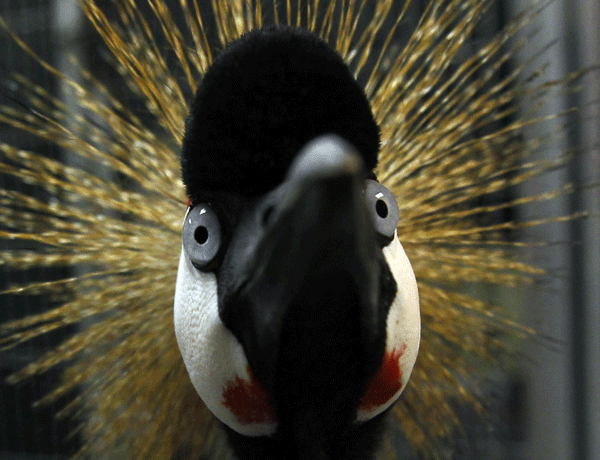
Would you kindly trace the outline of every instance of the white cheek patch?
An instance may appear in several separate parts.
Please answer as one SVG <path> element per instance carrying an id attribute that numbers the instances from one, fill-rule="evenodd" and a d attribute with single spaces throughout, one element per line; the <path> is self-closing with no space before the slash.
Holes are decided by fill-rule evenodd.
<path id="1" fill-rule="evenodd" d="M 270 435 L 275 432 L 277 424 L 274 412 L 267 400 L 266 395 L 252 374 L 242 347 L 233 335 L 222 323 L 218 315 L 217 282 L 214 274 L 201 272 L 194 267 L 182 249 L 177 278 L 174 306 L 174 319 L 177 341 L 189 375 L 194 387 L 211 412 L 224 423 L 238 433 L 248 436 Z"/>
<path id="2" fill-rule="evenodd" d="M 366 421 L 380 414 L 392 405 L 398 398 L 405 387 L 411 373 L 416 360 L 420 341 L 420 312 L 417 283 L 410 263 L 402 246 L 395 235 L 394 240 L 382 250 L 397 284 L 397 294 L 390 308 L 387 320 L 387 331 L 386 348 L 382 362 L 378 371 L 371 380 L 357 410 L 357 422 Z"/>

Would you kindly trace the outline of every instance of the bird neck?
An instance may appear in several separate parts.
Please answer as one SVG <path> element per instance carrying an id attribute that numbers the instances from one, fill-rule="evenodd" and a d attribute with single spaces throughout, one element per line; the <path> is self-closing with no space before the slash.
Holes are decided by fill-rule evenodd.
<path id="1" fill-rule="evenodd" d="M 282 331 L 273 396 L 273 406 L 277 409 L 278 429 L 274 436 L 251 438 L 229 431 L 230 441 L 239 460 L 254 459 L 320 459 L 324 460 L 345 459 L 367 459 L 372 457 L 382 428 L 382 416 L 365 423 L 356 423 L 356 411 L 369 379 L 361 350 L 361 346 L 357 292 L 356 288 L 340 289 L 331 286 L 350 286 L 353 282 L 342 274 L 329 275 L 321 273 L 313 276 L 320 276 L 320 283 L 310 279 L 304 284 L 312 289 L 304 289 L 289 310 Z"/>
<path id="2" fill-rule="evenodd" d="M 223 425 L 227 433 L 229 444 L 237 460 L 367 460 L 375 458 L 376 453 L 385 428 L 386 413 L 383 413 L 364 423 L 354 424 L 335 438 L 323 444 L 321 439 L 307 438 L 300 443 L 281 432 L 278 432 L 272 436 L 250 437 L 239 434 L 227 426 Z"/>

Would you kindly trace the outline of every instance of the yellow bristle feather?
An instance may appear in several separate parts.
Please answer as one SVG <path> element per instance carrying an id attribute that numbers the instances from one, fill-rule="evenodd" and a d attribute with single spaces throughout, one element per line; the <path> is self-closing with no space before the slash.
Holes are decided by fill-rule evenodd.
<path id="1" fill-rule="evenodd" d="M 41 401 L 51 401 L 79 387 L 83 391 L 60 415 L 77 417 L 84 442 L 80 457 L 104 458 L 109 451 L 112 458 L 170 458 L 180 452 L 187 458 L 227 458 L 219 426 L 190 385 L 173 332 L 172 305 L 179 251 L 180 224 L 186 201 L 179 170 L 178 148 L 182 140 L 189 96 L 218 51 L 209 45 L 206 17 L 202 17 L 197 2 L 179 2 L 185 25 L 177 25 L 165 0 L 148 0 L 153 17 L 144 17 L 133 0 L 112 3 L 117 18 L 111 20 L 93 0 L 82 0 L 82 8 L 110 52 L 129 89 L 144 101 L 146 111 L 153 115 L 160 132 L 152 131 L 88 72 L 82 71 L 84 82 L 76 82 L 47 65 L 16 36 L 12 37 L 23 51 L 61 81 L 78 113 L 24 76 L 14 76 L 31 111 L 0 106 L 0 121 L 62 148 L 94 165 L 86 169 L 2 143 L 0 171 L 43 189 L 56 199 L 46 202 L 23 193 L 0 191 L 0 238 L 40 244 L 41 250 L 12 250 L 0 252 L 0 263 L 13 268 L 86 266 L 88 271 L 76 277 L 10 288 L 9 293 L 59 295 L 64 301 L 52 310 L 0 325 L 0 346 L 12 347 L 69 324 L 83 327 L 57 347 L 10 378 L 16 382 L 64 364 L 63 383 Z M 511 286 L 527 284 L 545 272 L 519 259 L 521 243 L 505 240 L 502 232 L 571 216 L 529 222 L 481 223 L 477 217 L 503 209 L 556 198 L 571 191 L 570 186 L 496 205 L 474 205 L 475 200 L 528 181 L 563 163 L 564 159 L 541 161 L 529 159 L 543 141 L 527 141 L 522 135 L 527 126 L 544 122 L 543 115 L 519 116 L 521 98 L 543 97 L 545 89 L 569 87 L 570 80 L 531 85 L 526 63 L 502 78 L 498 69 L 521 47 L 519 37 L 536 12 L 527 11 L 458 65 L 453 65 L 477 23 L 493 2 L 486 0 L 431 1 L 403 50 L 395 54 L 390 49 L 391 34 L 400 26 L 411 1 L 407 1 L 397 17 L 390 18 L 393 0 L 379 0 L 369 9 L 365 0 L 299 1 L 296 9 L 288 2 L 211 0 L 220 48 L 252 28 L 264 26 L 264 15 L 272 14 L 275 22 L 307 27 L 334 45 L 364 85 L 383 138 L 377 177 L 398 196 L 402 217 L 397 231 L 419 280 L 423 328 L 422 346 L 413 375 L 394 412 L 412 447 L 424 457 L 442 457 L 437 441 L 449 439 L 462 426 L 451 402 L 458 399 L 483 415 L 486 409 L 478 394 L 463 385 L 488 365 L 497 366 L 511 351 L 510 337 L 526 338 L 536 333 L 501 309 L 462 292 L 462 282 L 475 282 Z M 375 40 L 391 20 L 394 25 L 372 64 Z M 151 22 L 157 23 L 170 49 L 159 48 Z M 81 113 L 90 113 L 102 120 L 103 126 L 92 126 Z M 125 181 L 116 181 L 94 170 L 116 171 Z M 174 73 L 166 62 L 167 51 L 180 66 Z M 382 455 L 394 456 L 390 442 Z M 360 31 L 359 18 L 369 25 Z"/>

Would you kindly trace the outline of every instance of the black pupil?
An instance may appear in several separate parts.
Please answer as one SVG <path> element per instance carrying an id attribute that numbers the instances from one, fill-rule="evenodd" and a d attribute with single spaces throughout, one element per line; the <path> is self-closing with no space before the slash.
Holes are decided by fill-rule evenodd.
<path id="1" fill-rule="evenodd" d="M 378 216 L 382 218 L 386 218 L 388 214 L 388 209 L 387 205 L 384 200 L 378 199 L 375 206 L 376 211 Z"/>
<path id="2" fill-rule="evenodd" d="M 204 244 L 207 242 L 208 238 L 208 231 L 206 227 L 204 226 L 198 226 L 194 233 L 194 237 L 197 243 L 200 244 Z"/>

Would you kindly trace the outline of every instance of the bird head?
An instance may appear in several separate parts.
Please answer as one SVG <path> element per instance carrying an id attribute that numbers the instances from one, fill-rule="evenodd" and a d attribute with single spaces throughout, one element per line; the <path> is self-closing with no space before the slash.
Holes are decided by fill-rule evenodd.
<path id="1" fill-rule="evenodd" d="M 320 39 L 305 31 L 284 27 L 274 27 L 250 32 L 228 46 L 215 60 L 198 87 L 186 125 L 181 157 L 183 179 L 190 202 L 183 222 L 182 247 L 175 296 L 175 327 L 178 343 L 192 383 L 209 409 L 227 426 L 239 455 L 249 448 L 263 450 L 261 458 L 282 458 L 274 453 L 284 449 L 293 458 L 340 458 L 354 458 L 350 452 L 373 449 L 375 427 L 406 385 L 416 358 L 420 336 L 418 292 L 413 270 L 395 232 L 400 217 L 396 198 L 375 177 L 380 134 L 366 97 L 340 56 Z"/>

